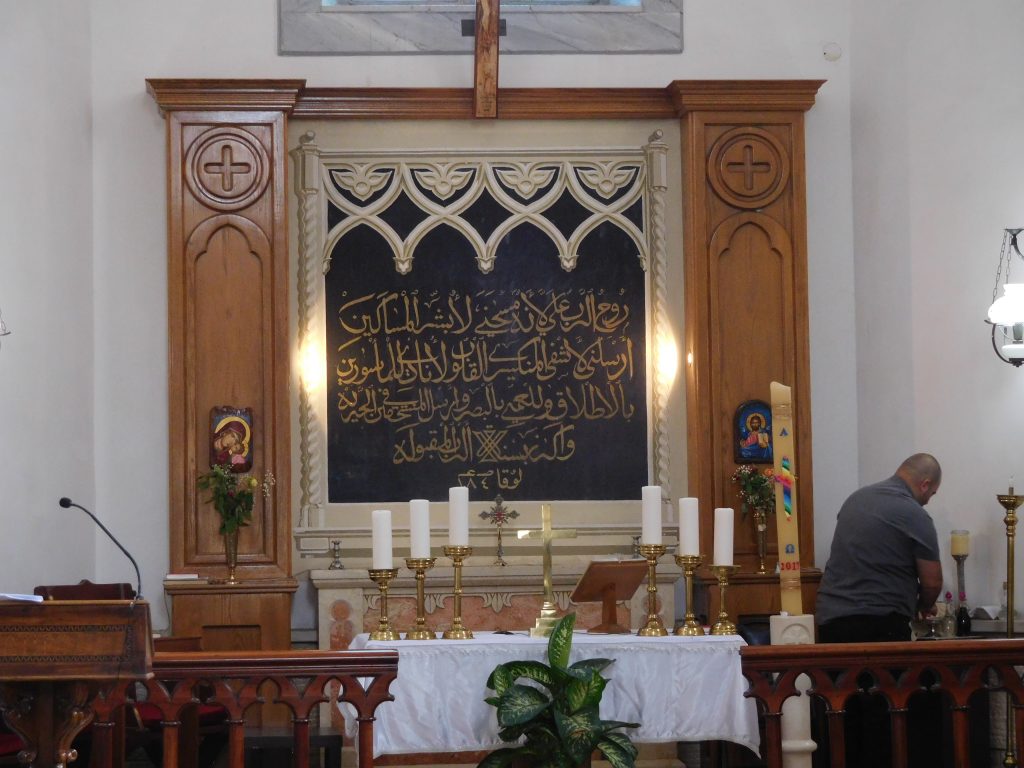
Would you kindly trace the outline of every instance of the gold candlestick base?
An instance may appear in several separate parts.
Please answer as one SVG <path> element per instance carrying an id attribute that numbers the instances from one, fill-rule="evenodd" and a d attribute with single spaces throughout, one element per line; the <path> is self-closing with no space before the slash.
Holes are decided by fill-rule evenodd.
<path id="1" fill-rule="evenodd" d="M 406 632 L 405 640 L 423 640 L 436 639 L 436 633 L 426 626 L 425 611 L 425 572 L 435 566 L 435 558 L 430 557 L 426 558 L 405 558 L 406 567 L 415 572 L 417 595 L 417 615 L 415 628 Z"/>
<path id="2" fill-rule="evenodd" d="M 712 564 L 711 569 L 717 575 L 720 597 L 720 610 L 718 618 L 711 630 L 711 635 L 736 635 L 736 626 L 729 618 L 726 608 L 726 593 L 730 577 L 739 571 L 739 565 L 716 565 Z"/>
<path id="3" fill-rule="evenodd" d="M 657 610 L 657 590 L 656 573 L 657 561 L 668 549 L 663 545 L 645 544 L 641 543 L 639 548 L 642 555 L 648 560 L 648 614 L 646 624 L 637 631 L 638 636 L 653 637 L 667 636 L 668 633 Z"/>
<path id="4" fill-rule="evenodd" d="M 704 631 L 700 624 L 696 621 L 696 617 L 693 611 L 693 580 L 696 570 L 703 561 L 703 555 L 675 555 L 675 563 L 682 568 L 685 581 L 686 599 L 686 613 L 684 623 L 675 630 L 675 636 L 704 636 Z"/>
<path id="5" fill-rule="evenodd" d="M 398 569 L 370 569 L 368 573 L 371 580 L 377 584 L 381 595 L 380 604 L 380 616 L 378 629 L 370 634 L 370 640 L 378 640 L 391 641 L 400 639 L 400 634 L 390 627 L 387 608 L 387 596 L 390 581 L 397 577 Z"/>
<path id="6" fill-rule="evenodd" d="M 529 630 L 529 637 L 549 637 L 560 618 L 557 612 L 557 606 L 546 601 L 542 605 L 542 607 L 534 627 Z"/>
<path id="7" fill-rule="evenodd" d="M 464 559 L 471 555 L 472 547 L 465 545 L 446 545 L 443 553 L 453 561 L 454 575 L 454 604 L 452 626 L 442 634 L 442 639 L 452 639 L 457 640 L 473 638 L 473 632 L 463 626 L 461 612 L 462 590 L 462 569 Z"/>

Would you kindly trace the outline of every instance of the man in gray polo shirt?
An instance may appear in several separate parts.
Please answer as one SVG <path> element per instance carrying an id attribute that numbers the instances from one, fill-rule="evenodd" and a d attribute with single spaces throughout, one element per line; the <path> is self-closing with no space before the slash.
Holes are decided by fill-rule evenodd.
<path id="1" fill-rule="evenodd" d="M 923 507 L 938 490 L 941 480 L 941 467 L 932 455 L 920 453 L 907 458 L 891 478 L 855 491 L 843 505 L 838 515 L 830 556 L 826 564 L 817 595 L 816 617 L 820 642 L 866 642 L 910 639 L 910 618 L 932 613 L 943 582 L 935 525 Z"/>
<path id="2" fill-rule="evenodd" d="M 933 455 L 918 453 L 906 459 L 891 478 L 855 491 L 840 508 L 830 554 L 818 590 L 816 614 L 820 642 L 838 643 L 910 640 L 910 619 L 916 615 L 932 613 L 943 582 L 935 525 L 923 507 L 939 489 L 942 470 Z M 854 696 L 845 701 L 846 764 L 852 768 L 883 768 L 892 764 L 888 706 L 883 698 Z M 941 728 L 941 695 L 927 694 L 913 698 L 908 709 L 909 767 L 926 768 L 942 764 L 941 739 L 932 738 L 936 728 Z"/>

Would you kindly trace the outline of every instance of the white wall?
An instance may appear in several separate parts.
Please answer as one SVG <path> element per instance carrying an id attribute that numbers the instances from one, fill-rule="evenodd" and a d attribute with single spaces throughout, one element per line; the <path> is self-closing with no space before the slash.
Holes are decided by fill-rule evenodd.
<path id="1" fill-rule="evenodd" d="M 0 591 L 30 592 L 36 584 L 74 582 L 94 574 L 95 550 L 92 524 L 80 511 L 59 509 L 57 500 L 65 494 L 91 508 L 94 501 L 93 388 L 93 277 L 91 163 L 92 155 L 89 12 L 84 4 L 41 2 L 30 5 L 0 1 L 0 99 L 4 105 L 0 128 L 3 169 L 0 185 L 0 309 L 12 335 L 0 340 L 0 517 Z"/>
<path id="2" fill-rule="evenodd" d="M 1018 169 L 1024 102 L 1015 30 L 1024 22 L 1024 7 L 1009 0 L 971 7 L 945 0 L 894 11 L 895 4 L 876 1 L 854 3 L 853 88 L 853 141 L 857 267 L 858 339 L 862 479 L 884 476 L 906 452 L 932 451 L 944 465 L 943 485 L 929 506 L 947 553 L 951 528 L 972 530 L 972 553 L 966 564 L 968 597 L 970 603 L 998 603 L 1006 558 L 1005 528 L 995 494 L 1005 493 L 1011 474 L 1024 486 L 1024 455 L 1020 450 L 1024 417 L 1017 398 L 1024 393 L 1024 372 L 998 361 L 992 351 L 984 313 L 991 301 L 1003 227 L 1024 223 L 1024 186 Z M 954 565 L 948 554 L 942 559 L 948 583 L 954 584 Z M 1019 259 L 1013 267 L 1019 281 L 1024 269 Z"/>
<path id="3" fill-rule="evenodd" d="M 3 462 L 0 519 L 13 529 L 27 509 L 53 506 L 47 500 L 78 480 L 95 483 L 95 506 L 143 564 L 146 593 L 157 597 L 167 565 L 166 298 L 165 138 L 162 119 L 144 89 L 146 77 L 301 77 L 312 86 L 469 86 L 472 78 L 471 56 L 283 57 L 276 56 L 276 0 L 178 0 L 168 3 L 93 0 L 84 11 L 75 3 L 22 3 L 0 0 L 0 22 L 9 17 L 24 28 L 12 52 L 5 44 L 1 55 L 28 67 L 31 79 L 25 88 L 0 80 L 0 97 L 13 88 L 25 112 L 59 108 L 62 115 L 49 126 L 49 146 L 67 139 L 67 126 L 91 103 L 92 141 L 74 155 L 86 159 L 72 171 L 82 191 L 82 248 L 49 247 L 43 255 L 54 267 L 41 275 L 12 253 L 40 251 L 37 228 L 54 234 L 50 216 L 56 205 L 37 205 L 17 190 L 3 189 L 2 214 L 26 231 L 20 246 L 0 251 L 0 307 L 17 335 L 0 350 L 0 393 L 6 393 L 1 447 L 29 468 L 41 465 L 36 456 L 56 451 L 47 439 L 67 428 L 52 400 L 64 400 L 82 422 L 75 434 L 88 457 L 68 468 L 13 472 Z M 828 79 L 807 119 L 807 148 L 812 340 L 812 391 L 816 441 L 814 474 L 819 565 L 831 536 L 833 511 L 859 480 L 851 173 L 849 17 L 848 0 L 691 0 L 684 4 L 684 52 L 680 55 L 504 57 L 500 66 L 503 86 L 663 86 L 675 79 L 746 78 Z M 79 386 L 47 377 L 41 369 L 55 357 L 40 351 L 47 320 L 66 332 L 67 357 L 84 360 L 83 388 L 94 389 L 95 453 L 91 442 L 90 403 Z M 130 574 L 111 545 L 98 542 L 95 578 L 121 580 Z M 30 295 L 56 292 L 56 284 L 78 287 L 80 295 L 29 313 Z M 27 125 L 14 133 L 4 124 L 2 148 L 28 163 Z M 39 435 L 27 425 L 9 433 L 6 418 L 35 408 L 41 414 Z M 849 53 L 833 64 L 823 59 L 822 44 L 835 41 Z M 48 550 L 27 533 L 16 546 L 35 555 Z M 57 89 L 43 88 L 45 66 L 56 66 Z M 56 25 L 55 8 L 83 19 Z M 2 572 L 22 587 L 34 580 L 7 570 Z M 72 38 L 76 45 L 55 45 L 54 30 Z M 167 620 L 158 600 L 153 623 L 159 627 Z M 89 113 L 84 114 L 79 142 L 89 135 Z M 14 371 L 19 390 L 9 392 L 8 371 Z M 37 574 L 52 573 L 47 564 L 38 564 Z M 82 559 L 75 568 L 85 571 L 92 560 Z M 60 491 L 47 492 L 42 477 Z M 91 29 L 89 46 L 81 37 Z"/>

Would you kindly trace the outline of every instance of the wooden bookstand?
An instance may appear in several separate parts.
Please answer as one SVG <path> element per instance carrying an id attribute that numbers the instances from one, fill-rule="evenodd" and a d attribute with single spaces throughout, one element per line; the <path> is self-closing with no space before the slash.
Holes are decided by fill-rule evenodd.
<path id="1" fill-rule="evenodd" d="M 90 703 L 99 695 L 109 692 L 119 681 L 147 679 L 152 676 L 152 649 L 149 610 L 146 601 L 92 601 L 0 602 L 0 710 L 8 726 L 22 736 L 27 746 L 20 759 L 41 768 L 65 765 L 75 757 L 71 741 L 94 718 Z"/>
<path id="2" fill-rule="evenodd" d="M 628 634 L 632 631 L 616 622 L 616 602 L 631 599 L 647 574 L 648 564 L 644 559 L 613 561 L 594 561 L 589 564 L 570 597 L 572 601 L 578 603 L 602 600 L 602 620 L 600 624 L 588 630 L 588 633 L 603 634 Z"/>

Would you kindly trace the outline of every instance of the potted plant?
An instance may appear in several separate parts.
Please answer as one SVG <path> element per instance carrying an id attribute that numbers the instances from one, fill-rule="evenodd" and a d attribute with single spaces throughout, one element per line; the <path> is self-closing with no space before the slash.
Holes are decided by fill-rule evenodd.
<path id="1" fill-rule="evenodd" d="M 602 753 L 614 768 L 633 768 L 638 749 L 620 729 L 639 727 L 638 723 L 601 720 L 599 706 L 607 680 L 599 673 L 613 662 L 608 659 L 587 659 L 568 665 L 576 614 L 570 614 L 559 620 L 548 639 L 548 665 L 538 661 L 514 661 L 498 665 L 490 675 L 486 685 L 496 693 L 485 700 L 496 708 L 501 740 L 509 742 L 524 741 L 516 746 L 501 748 L 489 754 L 478 764 L 478 768 L 501 768 L 520 765 L 541 768 L 575 768 L 588 765 L 595 749 Z M 520 678 L 538 685 L 520 684 Z"/>
<path id="2" fill-rule="evenodd" d="M 753 512 L 754 522 L 756 530 L 759 562 L 759 574 L 767 573 L 766 561 L 767 553 L 767 516 L 775 512 L 775 480 L 773 471 L 770 467 L 760 471 L 751 465 L 740 465 L 732 475 L 732 481 L 740 487 L 738 492 L 741 503 L 741 514 L 745 517 L 749 508 Z"/>
<path id="3" fill-rule="evenodd" d="M 251 523 L 254 504 L 254 492 L 260 485 L 259 479 L 251 475 L 241 475 L 234 472 L 230 464 L 214 464 L 207 473 L 201 474 L 197 479 L 197 488 L 210 492 L 206 501 L 211 503 L 220 517 L 219 532 L 224 536 L 228 570 L 227 582 L 231 584 L 237 583 L 236 573 L 237 561 L 237 544 L 238 530 Z M 262 489 L 264 496 L 269 496 L 270 488 L 274 483 L 273 475 L 267 473 L 263 482 Z"/>

